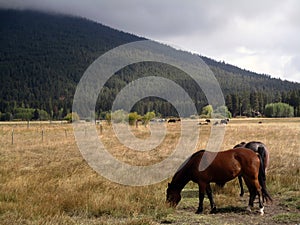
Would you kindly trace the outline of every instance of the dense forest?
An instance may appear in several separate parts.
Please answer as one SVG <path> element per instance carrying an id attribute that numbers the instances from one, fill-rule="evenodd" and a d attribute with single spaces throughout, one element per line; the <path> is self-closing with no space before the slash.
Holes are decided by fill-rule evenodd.
<path id="1" fill-rule="evenodd" d="M 83 18 L 29 11 L 0 10 L 0 120 L 23 119 L 61 119 L 71 112 L 74 93 L 77 85 L 84 72 L 91 63 L 101 55 L 109 50 L 122 44 L 145 39 L 140 37 L 113 29 L 95 22 Z M 279 102 L 286 103 L 293 107 L 295 116 L 300 116 L 300 84 L 273 78 L 268 75 L 259 74 L 202 56 L 198 56 L 203 59 L 213 72 L 218 80 L 223 91 L 227 107 L 233 116 L 255 116 L 264 115 L 266 105 Z M 194 101 L 199 114 L 207 102 L 205 96 L 197 85 L 188 75 L 177 69 L 163 64 L 152 62 L 144 62 L 127 66 L 118 72 L 106 83 L 105 87 L 100 93 L 96 107 L 96 113 L 100 117 L 111 109 L 111 105 L 115 97 L 126 84 L 138 78 L 145 76 L 161 76 L 172 80 L 184 88 Z M 163 116 L 173 116 L 177 114 L 175 108 L 169 103 L 161 99 L 153 97 L 149 97 L 136 103 L 132 110 L 142 115 L 153 110 Z M 32 115 L 23 118 L 24 114 Z"/>

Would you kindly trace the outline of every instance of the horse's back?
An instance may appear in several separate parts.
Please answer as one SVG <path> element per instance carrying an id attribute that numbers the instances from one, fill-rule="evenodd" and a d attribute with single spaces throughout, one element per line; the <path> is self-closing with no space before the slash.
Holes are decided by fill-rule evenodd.
<path id="1" fill-rule="evenodd" d="M 236 160 L 241 161 L 241 160 L 249 162 L 254 160 L 256 161 L 260 158 L 258 158 L 256 153 L 246 148 L 236 148 L 234 149 L 230 149 L 225 151 L 215 152 L 211 152 L 203 150 L 201 150 L 195 153 L 190 157 L 189 161 L 194 161 L 193 165 L 194 164 L 199 164 L 202 160 L 205 161 L 210 158 L 214 158 L 211 162 L 210 166 L 208 168 L 216 169 L 218 167 L 224 168 L 228 165 Z M 206 158 L 202 157 L 207 157 L 207 159 Z"/>
<path id="2" fill-rule="evenodd" d="M 255 152 L 245 148 L 236 148 L 228 150 L 219 152 L 211 152 L 202 150 L 195 153 L 189 157 L 176 173 L 174 176 L 175 177 L 181 176 L 188 177 L 196 183 L 201 182 L 209 183 L 210 182 L 214 182 L 218 184 L 224 184 L 240 175 L 244 175 L 248 177 L 254 178 L 258 176 L 259 163 L 259 159 Z M 201 163 L 211 163 L 204 170 L 200 169 L 202 168 Z"/>
<path id="3" fill-rule="evenodd" d="M 247 156 L 243 156 L 237 152 L 241 151 L 239 150 L 230 150 L 218 152 L 199 152 L 190 159 L 193 160 L 191 171 L 196 172 L 192 174 L 198 174 L 196 177 L 198 176 L 205 180 L 211 182 L 215 182 L 219 184 L 224 184 L 238 176 L 242 171 L 243 164 L 245 164 L 244 160 L 239 160 L 237 156 L 240 155 L 241 158 L 245 158 Z M 210 164 L 205 170 L 201 170 L 201 164 L 206 162 L 210 162 Z M 246 149 L 245 151 L 250 151 Z"/>
<path id="4" fill-rule="evenodd" d="M 214 159 L 211 163 L 212 168 L 215 164 L 228 164 L 228 161 L 234 160 L 235 159 L 240 158 L 246 161 L 255 161 L 259 160 L 259 159 L 256 153 L 247 148 L 239 147 L 238 148 L 230 149 L 225 151 L 215 152 L 211 152 L 203 150 L 201 150 L 193 154 L 190 158 L 190 160 L 194 160 L 198 162 L 202 161 L 203 156 L 210 157 L 214 157 Z"/>
<path id="5" fill-rule="evenodd" d="M 258 152 L 258 149 L 262 147 L 263 148 L 265 148 L 265 146 L 262 142 L 254 141 L 250 141 L 252 142 L 248 142 L 245 146 L 245 148 L 247 148 L 251 149 L 256 152 Z"/>
<path id="6" fill-rule="evenodd" d="M 256 152 L 253 151 L 247 148 L 235 148 L 230 150 L 228 150 L 234 152 L 236 157 L 237 157 L 245 161 L 250 162 L 254 161 L 259 162 L 259 158 Z"/>

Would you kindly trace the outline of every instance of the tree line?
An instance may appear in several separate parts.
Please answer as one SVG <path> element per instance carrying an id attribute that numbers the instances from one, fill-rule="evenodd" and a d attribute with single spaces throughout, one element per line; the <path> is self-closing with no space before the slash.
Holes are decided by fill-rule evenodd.
<path id="1" fill-rule="evenodd" d="M 277 105 L 277 103 L 281 103 L 290 106 L 293 110 L 292 116 L 299 117 L 300 115 L 300 91 L 290 91 L 285 92 L 275 92 L 274 96 L 269 93 L 261 92 L 257 92 L 247 93 L 247 92 L 231 94 L 227 95 L 225 99 L 227 107 L 234 117 L 239 116 L 249 116 L 247 117 L 265 116 L 270 117 L 269 111 L 270 105 L 273 104 Z"/>
<path id="2" fill-rule="evenodd" d="M 115 30 L 97 23 L 79 18 L 47 14 L 30 11 L 0 10 L 0 45 L 1 49 L 0 56 L 0 120 L 25 119 L 46 119 L 57 120 L 62 119 L 72 112 L 72 104 L 76 86 L 87 67 L 98 57 L 107 51 L 122 44 L 143 39 L 134 35 Z M 269 75 L 259 74 L 202 56 L 198 56 L 208 65 L 220 84 L 227 107 L 232 116 L 255 116 L 266 115 L 266 105 L 273 103 L 286 103 L 293 108 L 294 116 L 300 116 L 300 84 L 273 78 Z M 202 90 L 188 75 L 178 69 L 164 64 L 151 62 L 144 62 L 126 66 L 109 79 L 100 93 L 95 108 L 97 118 L 101 118 L 111 110 L 113 101 L 120 91 L 129 83 L 139 78 L 149 76 L 157 76 L 172 80 L 184 89 L 194 102 L 197 111 L 199 115 L 208 103 Z M 150 96 L 137 102 L 130 111 L 143 115 L 152 110 L 163 117 L 179 116 L 175 107 L 164 99 Z M 184 108 L 186 103 L 182 101 L 179 105 Z"/>

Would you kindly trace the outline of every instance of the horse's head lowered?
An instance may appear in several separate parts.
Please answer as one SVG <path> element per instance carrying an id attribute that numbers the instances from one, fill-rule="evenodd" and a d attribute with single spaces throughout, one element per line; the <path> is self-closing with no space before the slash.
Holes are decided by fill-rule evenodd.
<path id="1" fill-rule="evenodd" d="M 169 205 L 173 207 L 176 207 L 178 203 L 179 203 L 181 199 L 180 190 L 177 189 L 176 186 L 173 185 L 169 183 L 168 185 L 167 194 L 166 200 Z"/>

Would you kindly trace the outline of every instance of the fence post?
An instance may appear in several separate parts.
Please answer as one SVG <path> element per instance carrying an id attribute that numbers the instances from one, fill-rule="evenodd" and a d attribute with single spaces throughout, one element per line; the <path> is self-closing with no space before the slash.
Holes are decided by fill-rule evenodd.
<path id="1" fill-rule="evenodd" d="M 11 132 L 12 137 L 11 142 L 13 146 L 14 143 L 14 129 L 12 129 L 12 134 Z"/>
<path id="2" fill-rule="evenodd" d="M 100 130 L 100 135 L 102 135 L 103 129 L 103 127 L 101 123 L 99 128 Z"/>

